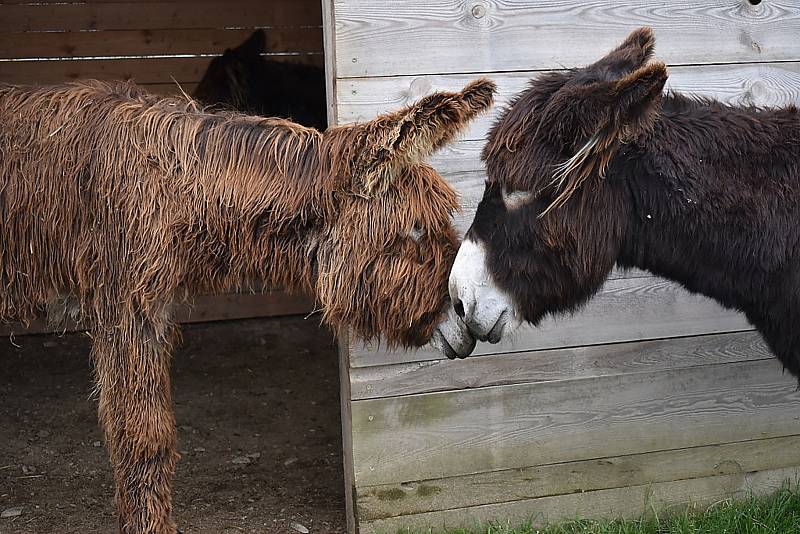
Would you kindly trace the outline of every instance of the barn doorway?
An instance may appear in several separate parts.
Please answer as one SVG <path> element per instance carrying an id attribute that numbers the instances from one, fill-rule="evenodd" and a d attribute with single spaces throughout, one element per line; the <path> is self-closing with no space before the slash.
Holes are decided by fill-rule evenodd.
<path id="1" fill-rule="evenodd" d="M 174 485 L 175 518 L 185 532 L 291 531 L 294 523 L 321 534 L 346 532 L 339 388 L 339 357 L 333 333 L 321 327 L 310 296 L 288 295 L 275 288 L 263 294 L 235 293 L 200 296 L 193 307 L 180 310 L 184 340 L 173 356 L 173 390 L 181 459 Z M 168 95 L 190 94 L 210 105 L 269 115 L 285 115 L 309 126 L 324 127 L 326 103 L 321 3 L 317 0 L 149 1 L 123 0 L 74 3 L 46 0 L 35 3 L 5 3 L 0 21 L 0 82 L 20 84 L 54 83 L 85 78 L 130 79 L 154 93 Z M 91 395 L 89 341 L 74 324 L 56 333 L 43 320 L 29 325 L 0 326 L 0 394 L 5 401 L 0 409 L 0 509 L 23 507 L 23 514 L 14 527 L 19 532 L 106 532 L 114 529 L 112 479 Z"/>

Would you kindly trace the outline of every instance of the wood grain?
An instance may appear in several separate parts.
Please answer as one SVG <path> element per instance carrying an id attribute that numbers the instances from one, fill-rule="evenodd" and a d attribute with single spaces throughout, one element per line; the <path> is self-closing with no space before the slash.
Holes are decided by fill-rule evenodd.
<path id="1" fill-rule="evenodd" d="M 540 527 L 562 519 L 587 518 L 602 519 L 651 517 L 654 512 L 681 512 L 688 508 L 701 510 L 726 499 L 768 495 L 785 486 L 795 486 L 800 470 L 794 466 L 764 471 L 716 476 L 578 493 L 466 508 L 460 508 L 372 521 L 361 521 L 359 533 L 364 534 L 382 534 L 397 532 L 401 529 L 415 529 L 473 527 L 491 522 L 498 522 L 502 524 L 520 525 L 533 519 L 533 527 Z"/>
<path id="2" fill-rule="evenodd" d="M 309 0 L 275 0 L 260 2 L 232 0 L 225 2 L 203 0 L 190 3 L 162 2 L 149 2 L 144 9 L 138 2 L 76 3 L 44 4 L 37 3 L 23 4 L 0 4 L 0 31 L 11 32 L 46 31 L 150 30 L 179 29 L 243 28 L 304 25 L 321 26 L 319 3 Z"/>
<path id="3" fill-rule="evenodd" d="M 197 297 L 191 305 L 181 305 L 176 311 L 176 321 L 180 323 L 189 323 L 291 315 L 310 314 L 314 308 L 314 297 L 302 295 L 291 295 L 278 290 L 261 293 L 233 293 L 218 295 L 205 295 Z M 37 319 L 26 325 L 19 323 L 0 324 L 0 336 L 15 336 L 46 333 L 80 331 L 84 328 L 71 322 L 56 328 L 44 319 Z M 308 320 L 319 321 L 316 317 Z"/>
<path id="4" fill-rule="evenodd" d="M 234 48 L 246 40 L 253 32 L 253 28 L 243 29 L 205 29 L 139 30 L 41 33 L 37 32 L 0 32 L 0 59 L 11 58 L 47 58 L 52 57 L 71 58 L 107 56 L 180 55 L 220 54 L 227 48 Z M 307 52 L 322 53 L 322 31 L 318 26 L 273 28 L 266 30 L 267 45 L 266 50 L 272 54 L 278 53 Z"/>
<path id="5" fill-rule="evenodd" d="M 435 511 L 533 499 L 550 496 L 715 476 L 741 474 L 800 465 L 800 435 L 777 438 L 741 442 L 546 465 L 535 467 L 490 472 L 464 476 L 358 488 L 358 517 L 364 521 Z"/>
<path id="6" fill-rule="evenodd" d="M 669 67 L 668 89 L 712 97 L 731 104 L 742 105 L 774 106 L 800 102 L 800 62 L 783 63 L 745 64 Z M 424 76 L 393 76 L 382 78 L 341 79 L 337 81 L 337 99 L 341 123 L 367 121 L 382 113 L 406 105 L 431 92 L 441 90 L 458 90 L 481 74 L 449 75 L 435 74 Z M 527 71 L 523 72 L 493 72 L 485 75 L 497 82 L 498 90 L 495 104 L 491 111 L 476 119 L 461 139 L 483 141 L 490 125 L 514 96 L 525 89 L 529 81 L 540 73 Z M 477 165 L 481 145 L 453 149 L 468 152 L 469 158 L 453 170 L 459 172 L 483 168 Z"/>
<path id="7" fill-rule="evenodd" d="M 323 37 L 325 61 L 326 83 L 327 113 L 327 121 L 329 125 L 339 125 L 338 113 L 336 61 L 336 43 L 335 20 L 334 6 L 332 0 L 322 0 Z"/>
<path id="8" fill-rule="evenodd" d="M 345 512 L 348 533 L 356 531 L 355 501 L 356 489 L 354 481 L 354 467 L 352 451 L 352 418 L 350 398 L 350 382 L 347 364 L 349 358 L 347 336 L 346 334 L 337 338 L 337 351 L 339 360 L 340 402 L 342 434 L 344 482 Z"/>
<path id="9" fill-rule="evenodd" d="M 655 31 L 658 56 L 670 64 L 698 64 L 800 60 L 800 42 L 797 38 L 797 29 L 800 24 L 800 5 L 794 0 L 771 0 L 754 6 L 745 1 L 698 2 L 693 0 L 673 0 L 667 3 L 624 0 L 613 2 L 606 0 L 485 0 L 466 2 L 460 0 L 384 2 L 369 0 L 335 0 L 337 43 L 337 73 L 340 78 L 452 73 L 542 70 L 591 63 L 618 44 L 636 27 L 651 25 Z"/>
<path id="10" fill-rule="evenodd" d="M 390 365 L 352 368 L 350 374 L 350 389 L 353 400 L 380 398 L 502 385 L 608 376 L 628 373 L 649 372 L 735 362 L 770 359 L 774 357 L 757 332 L 739 332 L 728 334 L 698 336 L 552 350 L 526 351 L 483 356 L 451 361 L 446 359 Z"/>
<path id="11" fill-rule="evenodd" d="M 690 293 L 675 284 L 659 278 L 609 279 L 600 292 L 581 311 L 570 317 L 547 318 L 536 328 L 523 326 L 517 333 L 496 345 L 479 343 L 473 355 L 482 355 L 645 340 L 751 330 L 751 326 L 740 313 L 722 307 L 712 300 Z M 436 360 L 442 359 L 438 350 L 426 347 L 413 351 L 389 350 L 376 344 L 351 342 L 351 367 L 357 367 Z"/>
<path id="12" fill-rule="evenodd" d="M 439 478 L 565 462 L 800 434 L 800 396 L 795 378 L 785 374 L 776 359 L 642 373 L 483 388 L 352 402 L 353 448 L 356 484 L 362 486 Z"/>
<path id="13" fill-rule="evenodd" d="M 23 84 L 55 83 L 89 78 L 121 80 L 133 80 L 141 84 L 169 84 L 173 79 L 182 84 L 198 83 L 211 60 L 211 57 L 169 57 L 167 58 L 147 58 L 92 60 L 22 61 L 0 62 L 0 80 L 6 83 Z M 273 56 L 277 60 L 321 65 L 323 60 L 322 55 L 309 54 L 300 56 Z"/>

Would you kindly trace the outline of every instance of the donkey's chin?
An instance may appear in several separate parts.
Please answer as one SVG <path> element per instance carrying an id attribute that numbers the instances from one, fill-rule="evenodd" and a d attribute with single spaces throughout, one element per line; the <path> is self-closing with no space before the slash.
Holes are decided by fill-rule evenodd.
<path id="1" fill-rule="evenodd" d="M 476 341 L 467 327 L 452 307 L 449 307 L 446 318 L 436 327 L 430 342 L 433 346 L 443 353 L 448 359 L 465 358 L 471 354 L 475 347 Z"/>

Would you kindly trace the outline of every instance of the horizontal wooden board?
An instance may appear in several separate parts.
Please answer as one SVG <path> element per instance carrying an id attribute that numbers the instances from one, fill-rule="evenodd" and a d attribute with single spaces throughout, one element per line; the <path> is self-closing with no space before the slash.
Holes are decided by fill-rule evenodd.
<path id="1" fill-rule="evenodd" d="M 645 372 L 728 363 L 769 359 L 774 357 L 757 332 L 738 332 L 737 333 L 688 337 L 551 350 L 514 352 L 452 361 L 446 359 L 381 366 L 351 368 L 350 377 L 352 400 L 359 400 L 502 385 L 596 377 L 639 372 Z"/>
<path id="2" fill-rule="evenodd" d="M 443 510 L 533 499 L 550 496 L 723 475 L 733 475 L 789 467 L 800 466 L 800 436 L 784 437 L 598 459 L 562 463 L 519 469 L 497 471 L 457 477 L 357 488 L 358 517 L 364 521 Z"/>
<path id="3" fill-rule="evenodd" d="M 262 293 L 234 293 L 218 295 L 205 295 L 195 298 L 193 304 L 180 306 L 175 314 L 177 322 L 186 324 L 202 322 L 306 314 L 310 314 L 314 309 L 314 297 L 288 294 L 282 291 L 275 290 Z M 56 332 L 79 331 L 84 329 L 71 322 L 56 328 L 44 319 L 37 319 L 26 325 L 19 323 L 0 324 L 0 336 L 15 336 Z M 310 320 L 320 322 L 315 315 Z"/>
<path id="4" fill-rule="evenodd" d="M 410 0 L 402 2 L 376 2 L 372 0 L 334 0 L 336 26 L 337 76 L 341 78 L 422 74 L 538 70 L 591 63 L 618 44 L 635 28 L 649 24 L 655 31 L 658 56 L 670 64 L 696 64 L 800 60 L 800 42 L 797 38 L 797 29 L 800 24 L 800 5 L 794 0 L 771 0 L 755 6 L 746 1 L 699 2 L 691 0 L 643 3 L 637 0 L 483 0 L 479 2 Z"/>
<path id="5" fill-rule="evenodd" d="M 155 94 L 165 96 L 180 96 L 184 93 L 188 95 L 192 95 L 197 87 L 198 83 L 183 83 L 179 85 L 171 81 L 168 83 L 144 84 L 139 84 L 148 91 Z"/>
<path id="6" fill-rule="evenodd" d="M 198 29 L 148 30 L 140 30 L 42 33 L 38 32 L 0 32 L 0 59 L 11 58 L 36 58 L 59 57 L 63 58 L 187 54 L 195 55 L 206 54 L 220 54 L 227 48 L 234 48 L 246 40 L 252 33 L 253 29 Z M 275 27 L 266 31 L 267 45 L 266 50 L 271 53 L 306 52 L 322 53 L 322 31 L 320 27 Z"/>
<path id="7" fill-rule="evenodd" d="M 796 486 L 800 470 L 796 466 L 749 473 L 741 473 L 585 492 L 467 508 L 460 508 L 372 521 L 361 521 L 359 533 L 364 534 L 390 534 L 407 528 L 414 529 L 474 527 L 492 522 L 516 526 L 531 521 L 536 528 L 562 519 L 587 518 L 601 519 L 624 518 L 633 519 L 658 513 L 684 511 L 688 508 L 701 510 L 726 499 L 768 495 L 783 487 Z"/>
<path id="8" fill-rule="evenodd" d="M 688 292 L 675 284 L 659 278 L 609 279 L 600 292 L 581 311 L 570 317 L 547 318 L 536 328 L 523 326 L 515 334 L 498 344 L 479 343 L 473 355 L 492 354 L 644 340 L 748 330 L 753 329 L 742 314 L 722 307 L 712 300 Z M 377 344 L 365 344 L 353 340 L 351 347 L 351 366 L 356 367 L 436 360 L 441 359 L 441 354 L 433 348 L 424 347 L 415 351 L 389 350 Z"/>
<path id="9" fill-rule="evenodd" d="M 212 59 L 208 57 L 169 57 L 167 58 L 152 58 L 84 60 L 28 61 L 0 62 L 0 82 L 16 84 L 30 84 L 55 83 L 89 78 L 133 80 L 141 84 L 170 83 L 173 79 L 182 84 L 199 82 Z M 296 56 L 273 56 L 279 60 L 306 63 L 321 66 L 323 61 L 321 53 Z"/>
<path id="10" fill-rule="evenodd" d="M 137 2 L 71 3 L 49 4 L 45 3 L 11 4 L 0 4 L 0 32 L 52 31 L 193 29 L 208 28 L 245 28 L 300 25 L 321 26 L 320 6 L 317 2 L 290 0 L 275 0 L 259 2 L 232 0 L 225 2 L 202 0 L 190 4 L 170 2 L 149 2 L 145 8 Z"/>
<path id="11" fill-rule="evenodd" d="M 800 102 L 800 62 L 783 63 L 744 64 L 670 67 L 669 72 L 668 89 L 712 97 L 731 104 L 742 105 L 774 106 Z M 441 90 L 451 91 L 460 89 L 481 75 L 445 75 L 436 74 L 427 76 L 395 76 L 391 77 L 337 80 L 336 89 L 339 123 L 366 121 L 381 113 L 404 106 L 431 92 Z M 531 72 L 494 72 L 486 75 L 498 84 L 498 92 L 494 109 L 475 120 L 461 138 L 468 140 L 483 140 L 491 123 L 514 96 L 525 89 L 529 81 L 541 73 Z M 455 149 L 466 153 L 463 161 L 453 168 L 456 173 L 483 168 L 477 165 L 480 148 L 479 144 L 477 148 L 469 146 Z"/>
<path id="12" fill-rule="evenodd" d="M 28 4 L 32 3 L 41 4 L 58 4 L 65 3 L 65 0 L 2 0 L 2 4 Z M 182 4 L 188 7 L 196 1 L 194 0 L 129 0 L 138 4 L 146 3 L 169 3 Z M 105 3 L 121 3 L 120 0 L 76 0 L 76 3 L 92 4 Z M 253 2 L 269 2 L 273 0 L 237 0 L 237 3 Z M 298 0 L 308 2 L 314 0 Z"/>
<path id="13" fill-rule="evenodd" d="M 588 459 L 800 434 L 800 396 L 796 379 L 784 373 L 777 359 L 751 362 L 729 363 L 663 371 L 502 386 L 352 402 L 352 417 L 355 475 L 357 486 L 378 485 L 446 477 Z"/>

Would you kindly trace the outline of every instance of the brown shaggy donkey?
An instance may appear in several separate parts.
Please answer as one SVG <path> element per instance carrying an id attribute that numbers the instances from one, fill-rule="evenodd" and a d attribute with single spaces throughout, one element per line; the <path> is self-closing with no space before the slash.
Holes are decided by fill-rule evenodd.
<path id="1" fill-rule="evenodd" d="M 86 82 L 47 87 L 0 87 L 0 320 L 27 319 L 56 303 L 84 324 L 92 338 L 100 415 L 114 472 L 120 529 L 124 533 L 172 533 L 170 486 L 178 456 L 170 389 L 170 351 L 178 336 L 172 313 L 175 304 L 201 292 L 216 292 L 255 278 L 275 286 L 315 292 L 326 323 L 337 329 L 348 327 L 362 339 L 384 335 L 389 343 L 417 347 L 435 335 L 451 339 L 452 350 L 469 353 L 451 336 L 459 327 L 437 327 L 447 308 L 447 276 L 458 246 L 450 218 L 457 205 L 453 189 L 422 159 L 453 138 L 470 119 L 491 105 L 495 85 L 483 80 L 472 83 L 460 93 L 435 93 L 404 109 L 362 124 L 332 128 L 323 133 L 284 120 L 202 112 L 192 100 L 154 97 L 131 84 Z"/>

